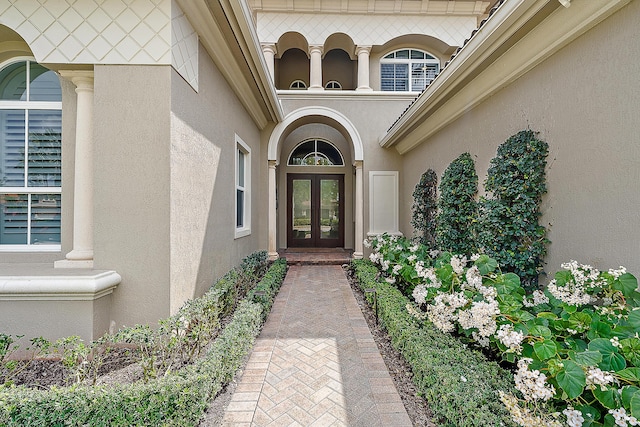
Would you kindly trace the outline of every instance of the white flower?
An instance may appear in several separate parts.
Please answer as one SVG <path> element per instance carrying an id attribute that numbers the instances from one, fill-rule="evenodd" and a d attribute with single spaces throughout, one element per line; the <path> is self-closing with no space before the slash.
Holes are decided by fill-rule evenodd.
<path id="1" fill-rule="evenodd" d="M 432 258 L 437 258 L 439 256 L 440 252 L 439 250 L 435 249 L 429 251 L 429 256 Z"/>
<path id="2" fill-rule="evenodd" d="M 363 244 L 366 248 L 370 248 L 371 247 L 371 243 L 368 239 L 364 239 Z"/>
<path id="3" fill-rule="evenodd" d="M 623 408 L 616 409 L 611 409 L 608 411 L 613 417 L 617 426 L 623 427 L 627 427 L 628 425 L 635 426 L 640 425 L 637 419 L 626 414 L 626 410 Z M 629 424 L 626 423 L 629 422 Z"/>
<path id="4" fill-rule="evenodd" d="M 514 331 L 512 324 L 505 324 L 500 326 L 500 328 L 496 334 L 497 339 L 508 348 L 507 352 L 514 352 L 520 354 L 522 350 L 521 344 L 524 339 L 524 334 L 520 331 Z"/>
<path id="5" fill-rule="evenodd" d="M 453 268 L 454 272 L 457 274 L 462 274 L 464 270 L 465 265 L 466 267 L 467 260 L 466 256 L 462 256 L 454 255 L 451 259 L 450 263 Z"/>
<path id="6" fill-rule="evenodd" d="M 396 279 L 393 277 L 387 277 L 386 276 L 385 281 L 390 284 L 394 284 L 396 283 Z"/>
<path id="7" fill-rule="evenodd" d="M 424 304 L 426 301 L 427 291 L 427 287 L 422 284 L 418 284 L 414 289 L 412 295 L 417 304 Z"/>
<path id="8" fill-rule="evenodd" d="M 371 253 L 369 257 L 370 259 L 373 263 L 377 263 L 383 258 L 381 254 L 377 252 L 373 252 L 375 253 Z"/>
<path id="9" fill-rule="evenodd" d="M 567 418 L 567 425 L 570 427 L 581 427 L 585 420 L 580 411 L 576 410 L 571 406 L 568 406 L 564 411 L 563 409 L 563 413 Z"/>
<path id="10" fill-rule="evenodd" d="M 467 382 L 467 381 L 466 377 L 461 375 L 460 380 L 463 382 Z"/>
<path id="11" fill-rule="evenodd" d="M 390 267 L 390 261 L 384 259 L 380 261 L 380 265 L 382 270 L 387 271 Z"/>
<path id="12" fill-rule="evenodd" d="M 620 342 L 618 337 L 614 337 L 610 339 L 611 344 L 615 347 L 620 348 L 621 346 Z"/>
<path id="13" fill-rule="evenodd" d="M 409 247 L 410 252 L 416 252 L 419 248 L 419 244 L 414 244 L 414 245 Z"/>
<path id="14" fill-rule="evenodd" d="M 392 274 L 397 276 L 402 269 L 404 267 L 400 264 L 395 264 L 392 270 Z"/>
<path id="15" fill-rule="evenodd" d="M 614 378 L 612 373 L 603 371 L 597 367 L 588 367 L 586 375 L 586 383 L 588 388 L 594 389 L 596 385 L 600 386 L 601 390 L 605 391 L 605 386 L 609 384 L 614 382 Z"/>
<path id="16" fill-rule="evenodd" d="M 578 306 L 588 304 L 591 300 L 591 296 L 587 294 L 583 286 L 569 283 L 564 286 L 557 286 L 555 278 L 548 284 L 547 288 L 552 295 L 559 300 L 571 305 Z"/>
<path id="17" fill-rule="evenodd" d="M 474 288 L 479 289 L 482 285 L 482 277 L 479 270 L 477 266 L 474 265 L 467 270 L 466 274 L 466 278 L 467 284 Z"/>
<path id="18" fill-rule="evenodd" d="M 469 302 L 462 292 L 454 293 L 444 293 L 440 292 L 435 297 L 432 304 L 427 305 L 427 313 L 429 320 L 433 323 L 435 327 L 444 332 L 452 332 L 454 329 L 454 321 L 458 318 L 455 313 L 457 309 L 466 305 Z"/>
<path id="19" fill-rule="evenodd" d="M 416 274 L 420 277 L 425 280 L 426 286 L 430 288 L 438 288 L 442 286 L 442 284 L 436 276 L 435 269 L 431 267 L 429 268 L 424 268 L 424 264 L 422 261 L 418 261 L 415 266 Z"/>
<path id="20" fill-rule="evenodd" d="M 488 301 L 474 301 L 468 310 L 463 310 L 458 313 L 458 321 L 461 327 L 465 329 L 470 329 L 475 328 L 479 330 L 477 332 L 480 337 L 486 338 L 494 334 L 497 328 L 495 316 L 500 313 L 497 301 L 493 300 Z"/>
<path id="21" fill-rule="evenodd" d="M 610 269 L 609 272 L 615 279 L 618 279 L 619 277 L 627 272 L 626 268 L 622 266 L 620 266 L 618 270 Z"/>
<path id="22" fill-rule="evenodd" d="M 481 255 L 476 253 L 471 255 L 470 260 L 473 262 L 477 261 L 480 257 L 480 256 Z"/>
<path id="23" fill-rule="evenodd" d="M 413 254 L 406 258 L 410 262 L 415 262 L 417 258 L 417 256 Z"/>
<path id="24" fill-rule="evenodd" d="M 527 307 L 532 307 L 543 304 L 549 303 L 549 299 L 548 298 L 544 293 L 544 292 L 539 290 L 535 290 L 532 294 L 532 300 L 531 302 L 525 298 L 523 300 L 523 305 Z"/>
<path id="25" fill-rule="evenodd" d="M 549 419 L 549 417 L 544 417 L 533 415 L 528 408 L 520 407 L 518 403 L 518 399 L 515 396 L 499 391 L 499 395 L 500 399 L 510 413 L 514 422 L 519 425 L 525 427 L 562 427 L 559 421 Z"/>
<path id="26" fill-rule="evenodd" d="M 553 385 L 547 383 L 545 375 L 537 370 L 532 371 L 528 369 L 529 365 L 533 360 L 529 358 L 523 358 L 518 361 L 518 371 L 514 376 L 516 388 L 523 394 L 525 400 L 529 401 L 538 400 L 548 400 L 554 396 L 555 392 Z"/>

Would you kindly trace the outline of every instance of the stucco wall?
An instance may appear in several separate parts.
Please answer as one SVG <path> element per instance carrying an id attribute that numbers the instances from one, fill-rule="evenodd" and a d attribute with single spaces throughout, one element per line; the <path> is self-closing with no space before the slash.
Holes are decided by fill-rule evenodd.
<path id="1" fill-rule="evenodd" d="M 94 269 L 115 269 L 123 278 L 113 295 L 112 315 L 117 325 L 152 322 L 169 314 L 169 241 L 170 161 L 169 157 L 171 66 L 119 66 L 97 65 L 95 69 L 94 130 Z"/>
<path id="2" fill-rule="evenodd" d="M 243 257 L 259 249 L 259 238 L 261 231 L 259 217 L 264 210 L 257 201 L 261 191 L 267 191 L 266 181 L 260 179 L 259 166 L 261 161 L 265 162 L 260 148 L 260 132 L 227 83 L 212 62 L 204 48 L 200 45 L 199 62 L 199 91 L 195 92 L 176 72 L 172 72 L 171 83 L 171 169 L 170 242 L 171 312 L 177 310 L 185 300 L 201 295 L 212 285 L 214 281 L 240 262 Z M 236 134 L 251 148 L 251 235 L 235 239 L 235 166 Z"/>
<path id="3" fill-rule="evenodd" d="M 480 182 L 484 181 L 490 159 L 495 156 L 498 145 L 520 130 L 529 128 L 540 133 L 540 138 L 549 144 L 550 151 L 547 170 L 548 193 L 543 199 L 541 224 L 549 225 L 550 244 L 545 270 L 552 273 L 560 269 L 560 264 L 572 259 L 604 269 L 623 265 L 636 274 L 640 274 L 640 161 L 640 147 L 637 127 L 640 108 L 640 87 L 638 83 L 640 44 L 632 42 L 637 39 L 637 23 L 640 16 L 640 1 L 631 3 L 516 81 L 407 154 L 402 157 L 402 230 L 410 235 L 412 192 L 422 173 L 432 167 L 440 178 L 446 166 L 462 152 L 469 151 L 475 159 Z"/>

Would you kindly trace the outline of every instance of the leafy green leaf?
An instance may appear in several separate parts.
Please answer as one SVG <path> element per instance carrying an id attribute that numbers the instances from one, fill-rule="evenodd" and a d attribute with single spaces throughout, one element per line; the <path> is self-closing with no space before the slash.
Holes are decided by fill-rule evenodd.
<path id="1" fill-rule="evenodd" d="M 536 354 L 540 360 L 544 360 L 549 359 L 557 354 L 557 349 L 555 341 L 546 339 L 545 340 L 536 342 L 533 344 L 534 350 Z"/>
<path id="2" fill-rule="evenodd" d="M 556 281 L 558 286 L 563 286 L 567 283 L 573 280 L 573 277 L 570 271 L 565 270 L 561 270 L 561 271 L 556 272 L 554 277 Z"/>
<path id="3" fill-rule="evenodd" d="M 619 403 L 619 396 L 616 388 L 608 388 L 603 391 L 597 385 L 592 391 L 597 400 L 606 408 L 611 409 L 615 409 L 620 406 Z"/>
<path id="4" fill-rule="evenodd" d="M 563 361 L 563 368 L 556 376 L 556 380 L 558 381 L 558 385 L 565 391 L 570 399 L 576 398 L 578 396 L 582 393 L 586 384 L 586 377 L 584 372 L 581 367 L 571 360 Z"/>
<path id="5" fill-rule="evenodd" d="M 630 401 L 630 412 L 631 416 L 638 418 L 640 418 L 640 393 L 636 392 L 631 396 Z"/>
<path id="6" fill-rule="evenodd" d="M 623 405 L 626 407 L 630 407 L 632 396 L 640 391 L 640 388 L 639 388 L 635 386 L 625 386 L 620 390 L 622 391 L 621 396 Z"/>
<path id="7" fill-rule="evenodd" d="M 557 320 L 558 318 L 559 317 L 555 314 L 551 312 L 541 312 L 537 314 L 537 317 L 542 318 L 544 318 L 550 320 Z"/>
<path id="8" fill-rule="evenodd" d="M 636 367 L 631 367 L 633 368 L 629 368 L 623 369 L 617 372 L 617 374 L 621 379 L 636 383 L 640 382 L 640 368 Z"/>
<path id="9" fill-rule="evenodd" d="M 498 264 L 496 260 L 486 255 L 480 255 L 480 257 L 476 260 L 474 264 L 478 267 L 481 275 L 485 276 L 492 272 L 496 270 L 498 266 Z"/>
<path id="10" fill-rule="evenodd" d="M 579 405 L 574 408 L 578 410 L 583 414 L 584 421 L 582 426 L 585 427 L 592 426 L 594 422 L 599 420 L 601 415 L 597 409 L 592 406 L 588 405 Z"/>
<path id="11" fill-rule="evenodd" d="M 640 329 L 640 309 L 636 310 L 634 310 L 629 313 L 627 321 L 630 326 L 637 330 Z"/>
<path id="12" fill-rule="evenodd" d="M 614 282 L 612 287 L 617 290 L 621 291 L 626 298 L 632 295 L 634 291 L 636 291 L 638 287 L 638 281 L 633 275 L 629 273 L 625 273 L 617 278 Z"/>
<path id="13" fill-rule="evenodd" d="M 529 328 L 529 334 L 533 336 L 539 336 L 544 338 L 549 339 L 552 337 L 552 333 L 550 329 L 548 327 L 541 325 L 533 325 L 533 326 Z"/>
<path id="14" fill-rule="evenodd" d="M 620 340 L 620 350 L 624 357 L 634 365 L 636 366 L 640 366 L 640 339 L 634 337 Z"/>
<path id="15" fill-rule="evenodd" d="M 602 354 L 597 351 L 584 351 L 582 352 L 573 353 L 573 357 L 570 358 L 580 365 L 587 367 L 588 366 L 595 366 L 602 361 Z"/>

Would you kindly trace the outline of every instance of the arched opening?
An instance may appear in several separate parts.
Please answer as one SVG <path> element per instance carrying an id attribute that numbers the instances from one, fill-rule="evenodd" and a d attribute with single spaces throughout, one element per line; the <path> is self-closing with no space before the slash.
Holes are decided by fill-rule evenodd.
<path id="1" fill-rule="evenodd" d="M 292 243 L 312 247 L 325 245 L 322 235 L 334 245 L 354 250 L 354 257 L 362 256 L 363 223 L 362 218 L 362 172 L 363 146 L 359 134 L 351 122 L 339 112 L 325 107 L 306 107 L 294 111 L 275 127 L 271 135 L 268 148 L 269 170 L 269 254 L 277 254 L 277 249 L 286 247 Z M 303 142 L 310 141 L 327 141 L 340 152 L 344 165 L 319 164 L 313 167 L 287 163 Z M 311 213 L 310 209 L 316 209 L 316 217 L 305 221 L 305 214 Z M 316 231 L 321 234 L 317 239 L 310 230 L 314 220 L 316 225 Z M 340 232 L 342 226 L 343 240 L 334 239 Z M 296 190 L 299 204 L 295 206 L 294 194 Z M 290 237 L 293 232 L 298 241 L 293 243 Z M 344 213 L 342 218 L 337 218 L 341 208 Z M 314 152 L 319 152 L 318 145 L 314 144 Z M 335 153 L 323 153 L 335 157 Z M 327 191 L 323 196 L 323 185 Z M 314 190 L 314 185 L 321 189 Z M 303 230 L 302 225 L 308 226 Z"/>
<path id="2" fill-rule="evenodd" d="M 338 82 L 340 87 L 344 90 L 355 90 L 357 77 L 357 61 L 353 61 L 348 54 L 348 53 L 341 49 L 333 49 L 325 54 L 322 63 L 323 86 L 332 89 L 339 89 L 334 85 L 327 87 L 329 82 Z"/>
<path id="3" fill-rule="evenodd" d="M 281 55 L 280 59 L 276 61 L 276 75 L 277 89 L 304 89 L 309 86 L 309 60 L 307 54 L 298 48 L 293 48 L 288 50 Z"/>

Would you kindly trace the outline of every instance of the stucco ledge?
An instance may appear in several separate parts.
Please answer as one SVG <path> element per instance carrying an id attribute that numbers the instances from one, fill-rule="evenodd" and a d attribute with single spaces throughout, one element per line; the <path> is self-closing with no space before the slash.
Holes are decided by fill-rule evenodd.
<path id="1" fill-rule="evenodd" d="M 6 276 L 0 275 L 0 301 L 9 300 L 51 300 L 84 301 L 96 300 L 113 292 L 122 279 L 116 271 L 101 271 L 99 272 L 88 272 L 81 275 L 24 276 Z"/>

